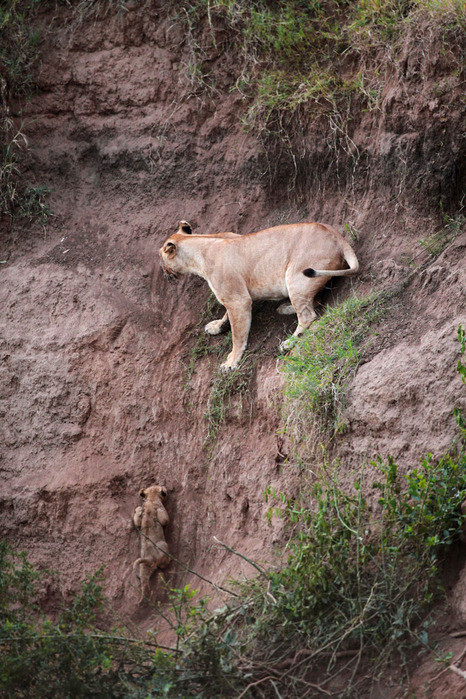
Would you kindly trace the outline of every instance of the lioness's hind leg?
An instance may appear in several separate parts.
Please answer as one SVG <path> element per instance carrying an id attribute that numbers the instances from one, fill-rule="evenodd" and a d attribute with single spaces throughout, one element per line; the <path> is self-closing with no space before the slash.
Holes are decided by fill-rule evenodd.
<path id="1" fill-rule="evenodd" d="M 305 277 L 300 271 L 296 273 L 287 273 L 287 286 L 291 303 L 295 309 L 298 317 L 298 325 L 291 338 L 280 343 L 280 349 L 284 351 L 292 348 L 296 340 L 292 339 L 298 337 L 302 334 L 304 330 L 309 328 L 317 316 L 314 307 L 314 299 L 319 290 L 324 286 L 328 279 L 326 277 L 310 278 Z"/>
<path id="2" fill-rule="evenodd" d="M 207 324 L 204 329 L 207 334 L 214 335 L 220 334 L 224 330 L 225 330 L 228 323 L 228 313 L 226 312 L 222 318 L 217 320 L 212 321 Z"/>

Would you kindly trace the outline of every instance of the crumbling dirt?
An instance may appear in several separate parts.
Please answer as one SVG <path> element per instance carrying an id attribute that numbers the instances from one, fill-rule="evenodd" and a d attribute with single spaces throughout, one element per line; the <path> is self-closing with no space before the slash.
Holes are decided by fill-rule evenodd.
<path id="1" fill-rule="evenodd" d="M 254 317 L 250 345 L 255 366 L 247 394 L 236 398 L 213 444 L 206 446 L 207 426 L 204 417 L 213 376 L 221 360 L 213 354 L 197 359 L 192 376 L 187 372 L 209 290 L 199 279 L 187 278 L 171 286 L 158 269 L 157 249 L 182 218 L 190 221 L 198 232 L 232 231 L 243 233 L 281 222 L 321 219 L 344 231 L 345 221 L 360 233 L 355 246 L 363 268 L 359 280 L 337 284 L 325 301 L 347 294 L 353 285 L 361 292 L 405 281 L 415 268 L 406 264 L 406 254 L 426 268 L 413 275 L 380 330 L 354 380 L 347 409 L 348 429 L 339 446 L 342 467 L 348 474 L 373 456 L 392 454 L 404 470 L 414 466 L 427 451 L 439 456 L 456 436 L 453 406 L 466 407 L 464 388 L 456 374 L 458 323 L 466 324 L 465 231 L 431 264 L 418 239 L 442 225 L 432 200 L 415 201 L 387 176 L 376 179 L 382 162 L 400 163 L 421 139 L 430 153 L 427 123 L 433 135 L 447 108 L 442 100 L 426 109 L 410 95 L 409 119 L 402 120 L 406 103 L 396 80 L 386 88 L 385 110 L 366 116 L 353 137 L 369 163 L 375 163 L 367 188 L 316 182 L 297 203 L 289 198 L 287 182 L 272 188 L 262 175 L 263 157 L 259 143 L 240 127 L 241 99 L 231 88 L 227 61 L 218 64 L 218 93 L 208 96 L 190 83 L 185 67 L 188 51 L 181 28 L 155 6 L 70 27 L 67 8 L 58 11 L 44 52 L 39 91 L 22 110 L 33 151 L 30 181 L 50 187 L 53 218 L 44 231 L 25 224 L 2 238 L 1 408 L 2 535 L 40 566 L 56 570 L 43 597 L 50 611 L 74 590 L 85 575 L 104 565 L 105 593 L 112 609 L 144 630 L 154 624 L 152 609 L 136 611 L 138 588 L 130 568 L 138 553 L 138 536 L 130 524 L 140 488 L 157 482 L 168 487 L 169 545 L 176 558 L 216 584 L 255 572 L 245 560 L 226 551 L 213 537 L 256 561 L 270 561 L 287 543 L 280 521 L 266 521 L 265 487 L 272 486 L 292 496 L 300 488 L 300 470 L 285 458 L 291 446 L 279 435 L 282 377 L 277 371 L 277 344 L 293 326 L 293 320 L 276 315 L 273 304 L 262 304 Z M 191 585 L 215 596 L 208 584 L 174 562 L 164 575 L 172 586 Z M 464 573 L 451 595 L 450 630 L 464 628 Z M 462 691 L 461 679 L 447 673 L 436 684 L 447 697 Z M 439 164 L 438 193 L 446 180 Z M 456 652 L 454 645 L 445 634 L 442 643 Z M 157 598 L 165 594 L 154 576 Z M 208 344 L 216 347 L 223 338 L 210 338 Z M 427 664 L 419 688 L 431 671 Z"/>

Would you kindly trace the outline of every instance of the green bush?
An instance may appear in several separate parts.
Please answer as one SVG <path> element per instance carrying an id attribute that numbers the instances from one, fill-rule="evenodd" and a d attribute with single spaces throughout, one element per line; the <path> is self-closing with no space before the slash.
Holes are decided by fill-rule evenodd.
<path id="1" fill-rule="evenodd" d="M 145 665 L 152 660 L 153 652 L 148 646 L 116 634 L 106 634 L 95 627 L 103 602 L 101 587 L 102 577 L 100 571 L 89 577 L 68 607 L 64 609 L 55 623 L 45 617 L 37 604 L 39 575 L 32 567 L 24 553 L 16 554 L 6 542 L 0 542 L 0 695 L 11 697 L 51 697 L 127 696 L 125 684 L 129 682 L 137 687 L 143 675 L 147 681 L 152 673 Z"/>
<path id="2" fill-rule="evenodd" d="M 362 642 L 375 652 L 383 647 L 395 650 L 402 634 L 407 634 L 421 618 L 439 590 L 439 567 L 446 548 L 457 539 L 462 526 L 461 504 L 466 497 L 466 455 L 463 451 L 459 456 L 447 454 L 436 462 L 430 454 L 407 475 L 401 476 L 393 459 L 379 460 L 372 465 L 383 478 L 372 485 L 379 491 L 378 509 L 372 514 L 363 495 L 364 474 L 355 482 L 353 493 L 345 494 L 334 477 L 325 485 L 315 485 L 312 505 L 303 508 L 286 501 L 283 515 L 300 529 L 291 544 L 291 553 L 286 568 L 271 576 L 273 591 L 286 622 L 309 636 L 317 647 L 333 639 L 336 644 Z"/>

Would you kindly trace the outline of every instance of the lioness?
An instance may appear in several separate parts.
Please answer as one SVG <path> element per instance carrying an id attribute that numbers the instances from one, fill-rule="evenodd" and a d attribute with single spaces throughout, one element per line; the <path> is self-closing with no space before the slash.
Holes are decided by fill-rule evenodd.
<path id="1" fill-rule="evenodd" d="M 232 332 L 233 348 L 221 368 L 229 371 L 237 366 L 246 347 L 251 321 L 252 300 L 277 300 L 289 297 L 291 304 L 283 304 L 278 310 L 283 313 L 297 312 L 298 325 L 293 335 L 298 336 L 315 320 L 314 297 L 331 277 L 355 275 L 360 267 L 357 258 L 348 242 L 332 227 L 319 223 L 307 223 L 283 225 L 240 236 L 232 233 L 193 235 L 187 222 L 181 221 L 177 232 L 168 238 L 159 252 L 163 269 L 172 279 L 183 273 L 194 273 L 205 279 L 218 300 L 226 309 L 225 316 L 205 325 L 205 332 L 214 335 L 220 333 L 229 320 Z M 282 342 L 282 349 L 290 346 Z"/>
<path id="2" fill-rule="evenodd" d="M 171 561 L 168 555 L 168 545 L 165 539 L 163 528 L 169 523 L 169 516 L 163 504 L 167 496 L 167 489 L 162 486 L 151 486 L 141 490 L 139 494 L 144 500 L 144 505 L 136 507 L 133 517 L 133 524 L 141 531 L 141 556 L 133 563 L 133 571 L 139 566 L 140 573 L 141 595 L 139 602 L 140 606 L 145 599 L 149 599 L 150 595 L 149 579 L 152 573 L 158 568 L 165 569 Z"/>

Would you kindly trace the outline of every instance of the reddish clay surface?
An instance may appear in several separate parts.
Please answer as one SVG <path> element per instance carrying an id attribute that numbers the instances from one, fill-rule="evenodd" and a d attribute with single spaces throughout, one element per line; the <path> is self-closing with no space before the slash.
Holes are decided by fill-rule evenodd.
<path id="1" fill-rule="evenodd" d="M 171 550 L 180 561 L 217 584 L 228 584 L 228 577 L 254 574 L 250 564 L 217 544 L 214 537 L 256 561 L 271 561 L 287 542 L 280 521 L 267 522 L 264 490 L 268 485 L 294 495 L 303 482 L 299 469 L 282 458 L 291 448 L 279 435 L 282 377 L 277 371 L 277 344 L 294 326 L 294 320 L 276 315 L 273 304 L 263 304 L 254 316 L 250 348 L 258 359 L 247 394 L 234 398 L 212 447 L 206 450 L 207 425 L 204 417 L 213 377 L 220 361 L 215 355 L 198 358 L 191 377 L 187 371 L 208 292 L 205 282 L 189 277 L 172 286 L 160 273 L 156 251 L 181 218 L 190 221 L 197 232 L 233 231 L 243 233 L 274 224 L 302 220 L 323 220 L 343 231 L 347 222 L 360 233 L 355 246 L 363 267 L 359 278 L 339 284 L 333 294 L 346 295 L 352 287 L 362 292 L 404 281 L 412 272 L 405 255 L 427 265 L 396 299 L 354 380 L 347 409 L 348 430 L 338 445 L 342 469 L 349 482 L 362 461 L 392 453 L 402 469 L 412 468 L 427 451 L 439 456 L 456 436 L 453 406 L 466 407 L 465 391 L 456 372 L 458 323 L 466 324 L 466 234 L 464 230 L 432 264 L 418 240 L 442 225 L 433 200 L 414 195 L 406 178 L 391 184 L 392 173 L 382 170 L 423 140 L 448 115 L 454 125 L 462 115 L 453 109 L 455 93 L 425 105 L 426 82 L 411 88 L 417 99 L 406 100 L 396 79 L 387 85 L 382 113 L 365 115 L 352 137 L 373 166 L 368 180 L 313 183 L 298 203 L 290 202 L 285 181 L 270 188 L 261 173 L 263 159 L 260 144 L 242 129 L 238 118 L 244 108 L 238 93 L 229 91 L 231 79 L 226 58 L 218 61 L 218 93 L 208 97 L 189 83 L 186 67 L 190 52 L 181 27 L 157 11 L 143 12 L 135 8 L 121 16 L 70 27 L 65 8 L 58 16 L 44 52 L 39 92 L 23 110 L 33 151 L 30 181 L 50 186 L 53 217 L 44 231 L 25 224 L 2 241 L 1 330 L 1 532 L 16 548 L 27 550 L 34 564 L 53 569 L 43 602 L 51 611 L 100 565 L 104 565 L 105 591 L 113 612 L 135 621 L 140 632 L 156 623 L 150 608 L 137 610 L 138 588 L 130 569 L 138 553 L 138 536 L 130 524 L 141 486 L 166 484 L 171 522 L 167 534 Z M 449 596 L 448 624 L 441 636 L 444 649 L 461 653 L 463 641 L 449 638 L 448 631 L 466 628 L 465 571 Z M 164 574 L 172 586 L 190 584 L 215 597 L 208 585 L 175 563 Z M 431 685 L 432 696 L 460 696 L 463 681 L 447 671 Z M 428 663 L 417 673 L 416 686 L 423 688 L 442 668 Z M 446 183 L 432 170 L 430 184 L 440 192 Z M 433 80 L 446 82 L 448 74 L 430 66 Z M 154 575 L 155 598 L 165 599 Z M 423 57 L 411 55 L 408 64 Z"/>

